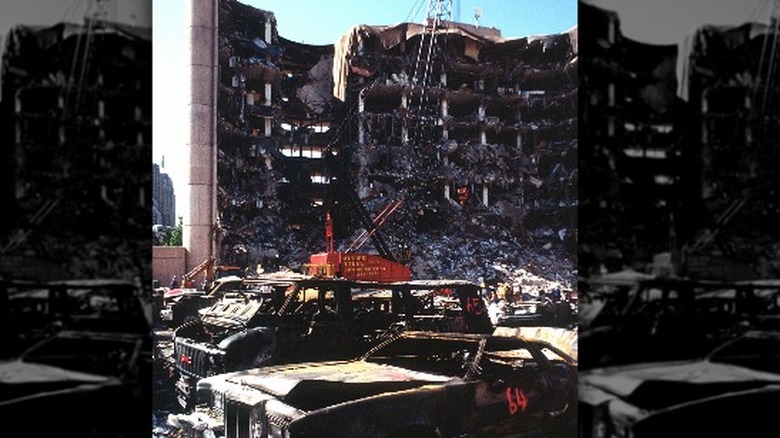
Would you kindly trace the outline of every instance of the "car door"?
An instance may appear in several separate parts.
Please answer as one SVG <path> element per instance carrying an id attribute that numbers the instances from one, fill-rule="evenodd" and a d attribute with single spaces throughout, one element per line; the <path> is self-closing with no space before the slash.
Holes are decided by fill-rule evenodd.
<path id="1" fill-rule="evenodd" d="M 492 348 L 488 342 L 480 358 L 479 370 L 471 379 L 476 381 L 475 393 L 478 417 L 475 423 L 480 434 L 487 436 L 498 436 L 535 430 L 543 425 L 547 411 L 548 384 L 549 363 L 539 363 L 538 357 L 526 346 L 519 346 L 515 348 Z"/>

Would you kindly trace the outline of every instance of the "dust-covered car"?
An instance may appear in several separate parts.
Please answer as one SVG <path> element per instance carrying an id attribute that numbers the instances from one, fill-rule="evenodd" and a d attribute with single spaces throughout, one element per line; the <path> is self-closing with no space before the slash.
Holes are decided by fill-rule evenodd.
<path id="1" fill-rule="evenodd" d="M 312 362 L 260 368 L 208 377 L 198 382 L 199 406 L 195 413 L 170 418 L 171 422 L 196 435 L 235 437 L 416 437 L 505 436 L 547 430 L 558 419 L 573 415 L 576 405 L 576 360 L 546 342 L 521 338 L 479 334 L 405 332 L 379 344 L 361 358 L 351 361 Z"/>
<path id="2" fill-rule="evenodd" d="M 151 376 L 151 347 L 149 337 L 134 333 L 79 331 L 65 330 L 32 346 L 17 358 L 0 363 L 0 416 L 8 421 L 16 421 L 16 430 L 26 430 L 29 435 L 42 436 L 69 435 L 83 437 L 134 437 L 149 433 L 148 421 L 151 398 L 150 382 Z"/>
<path id="3" fill-rule="evenodd" d="M 780 403 L 780 333 L 771 331 L 749 331 L 718 347 L 704 359 L 672 362 L 653 362 L 588 370 L 579 374 L 579 436 L 596 438 L 609 437 L 630 437 L 749 436 L 780 437 L 780 418 L 777 414 Z"/>

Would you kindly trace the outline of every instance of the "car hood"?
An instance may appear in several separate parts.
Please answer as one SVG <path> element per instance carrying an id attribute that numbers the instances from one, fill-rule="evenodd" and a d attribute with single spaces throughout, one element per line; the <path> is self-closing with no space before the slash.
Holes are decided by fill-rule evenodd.
<path id="1" fill-rule="evenodd" d="M 108 377 L 72 371 L 52 366 L 16 360 L 0 364 L 0 400 L 4 401 L 41 393 L 72 388 L 85 384 L 102 383 L 112 379 Z"/>
<path id="2" fill-rule="evenodd" d="M 272 395 L 297 408 L 305 410 L 311 410 L 339 403 L 389 392 L 396 392 L 433 384 L 440 385 L 458 378 L 419 372 L 397 367 L 362 361 L 343 362 L 309 363 L 269 367 L 235 373 L 226 380 L 244 387 L 251 387 Z"/>
<path id="3" fill-rule="evenodd" d="M 704 361 L 663 362 L 611 367 L 581 372 L 578 377 L 581 391 L 594 387 L 612 396 L 623 399 L 636 406 L 647 409 L 658 409 L 693 400 L 740 390 L 780 383 L 780 375 L 750 369 L 728 364 L 716 363 Z"/>

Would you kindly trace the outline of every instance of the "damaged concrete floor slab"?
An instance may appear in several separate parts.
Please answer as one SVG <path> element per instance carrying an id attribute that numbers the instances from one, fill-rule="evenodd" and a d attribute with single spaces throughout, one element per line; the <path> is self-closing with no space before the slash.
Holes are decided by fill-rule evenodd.
<path id="1" fill-rule="evenodd" d="M 353 190 L 373 218 L 394 200 L 404 199 L 403 205 L 383 225 L 381 233 L 394 253 L 411 252 L 410 267 L 415 278 L 464 278 L 494 282 L 512 280 L 493 267 L 498 263 L 526 269 L 570 288 L 575 284 L 575 262 L 577 187 L 576 152 L 577 52 L 576 29 L 568 33 L 531 38 L 503 39 L 497 30 L 452 22 L 434 35 L 423 25 L 408 23 L 391 26 L 355 26 L 333 45 L 315 46 L 292 42 L 277 33 L 274 14 L 231 1 L 221 2 L 219 34 L 219 92 L 217 189 L 219 249 L 225 263 L 272 270 L 282 267 L 298 270 L 311 253 L 323 251 L 323 233 L 326 211 L 333 216 L 336 244 L 346 248 L 364 228 L 353 211 L 341 199 L 342 191 Z M 420 47 L 435 47 L 431 56 L 421 59 Z M 420 64 L 430 67 L 423 81 Z"/>

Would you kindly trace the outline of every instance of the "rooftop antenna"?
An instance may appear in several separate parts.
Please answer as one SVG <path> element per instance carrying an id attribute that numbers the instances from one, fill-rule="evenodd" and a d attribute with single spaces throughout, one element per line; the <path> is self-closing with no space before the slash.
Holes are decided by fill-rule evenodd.
<path id="1" fill-rule="evenodd" d="M 481 8 L 475 8 L 474 11 L 475 24 L 478 29 L 479 27 L 479 20 L 481 17 L 482 16 L 482 12 Z"/>

